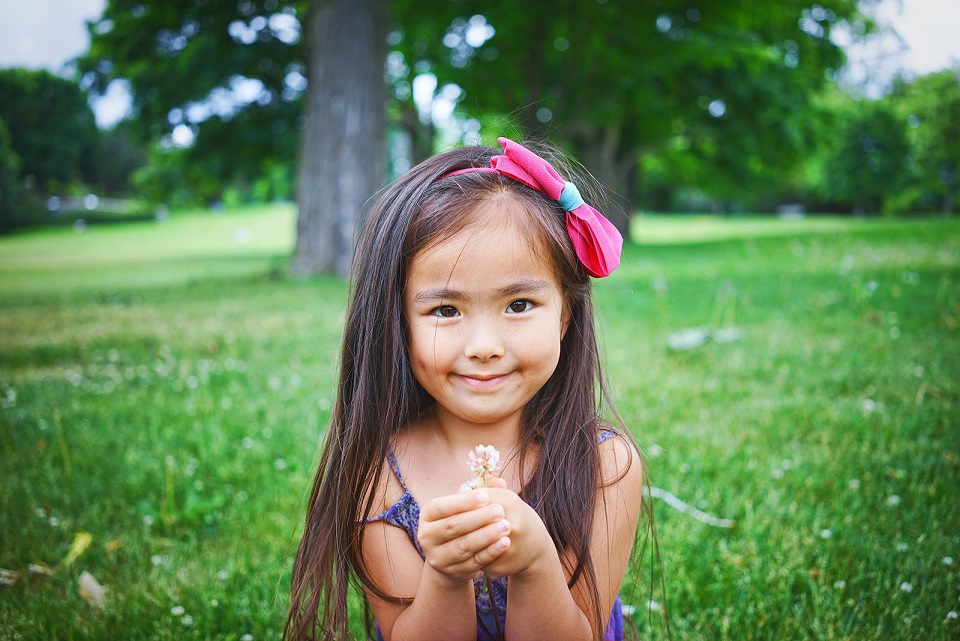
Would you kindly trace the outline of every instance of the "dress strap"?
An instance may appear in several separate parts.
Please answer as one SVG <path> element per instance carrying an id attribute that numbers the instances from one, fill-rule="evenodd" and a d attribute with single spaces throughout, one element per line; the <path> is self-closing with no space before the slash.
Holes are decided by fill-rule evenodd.
<path id="1" fill-rule="evenodd" d="M 388 446 L 386 456 L 392 470 L 405 493 L 410 493 L 406 485 L 398 465 L 395 454 L 391 447 Z"/>

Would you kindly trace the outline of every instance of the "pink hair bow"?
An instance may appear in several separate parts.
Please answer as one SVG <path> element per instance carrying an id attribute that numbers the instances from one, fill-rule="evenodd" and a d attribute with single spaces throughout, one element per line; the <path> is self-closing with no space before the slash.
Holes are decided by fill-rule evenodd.
<path id="1" fill-rule="evenodd" d="M 476 168 L 454 171 L 447 175 L 478 171 L 495 171 L 524 184 L 550 197 L 566 212 L 566 227 L 576 253 L 586 272 L 593 277 L 605 277 L 615 270 L 620 262 L 623 240 L 621 235 L 614 225 L 595 209 L 584 202 L 576 186 L 564 180 L 549 162 L 521 145 L 504 137 L 499 137 L 498 142 L 504 149 L 504 154 L 492 157 L 490 168 Z"/>

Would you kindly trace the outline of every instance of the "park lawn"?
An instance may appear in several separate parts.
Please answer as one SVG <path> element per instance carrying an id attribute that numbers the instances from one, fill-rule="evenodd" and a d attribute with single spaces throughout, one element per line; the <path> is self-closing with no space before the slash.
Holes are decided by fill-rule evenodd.
<path id="1" fill-rule="evenodd" d="M 645 451 L 652 482 L 705 512 L 737 521 L 733 529 L 711 527 L 656 500 L 657 533 L 667 593 L 651 588 L 651 551 L 631 565 L 623 596 L 644 639 L 666 639 L 664 608 L 675 639 L 948 639 L 960 638 L 960 411 L 960 222 L 936 220 L 909 221 L 733 219 L 646 216 L 638 219 L 620 271 L 596 285 L 610 387 L 623 418 Z M 283 271 L 294 233 L 291 207 L 271 207 L 221 213 L 177 212 L 165 222 L 29 232 L 0 240 L 0 569 L 0 638 L 275 639 L 282 625 L 291 561 L 319 442 L 330 408 L 346 286 L 339 278 L 291 279 Z M 737 329 L 736 339 L 678 351 L 667 348 L 671 333 L 685 328 Z M 85 571 L 107 588 L 102 611 L 82 600 L 77 581 Z"/>

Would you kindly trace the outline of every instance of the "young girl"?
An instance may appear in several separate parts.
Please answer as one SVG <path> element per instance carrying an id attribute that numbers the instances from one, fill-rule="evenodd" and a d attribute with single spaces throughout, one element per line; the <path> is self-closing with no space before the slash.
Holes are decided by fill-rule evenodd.
<path id="1" fill-rule="evenodd" d="M 366 595 L 367 622 L 384 641 L 480 639 L 622 639 L 623 623 L 618 594 L 634 540 L 642 504 L 642 464 L 631 437 L 600 420 L 599 405 L 606 403 L 592 314 L 589 276 L 604 277 L 618 265 L 622 241 L 616 229 L 539 155 L 502 137 L 503 151 L 471 146 L 440 154 L 412 168 L 383 193 L 365 228 L 356 258 L 342 349 L 339 389 L 308 508 L 304 533 L 295 558 L 286 638 L 348 639 L 348 594 L 353 583 Z M 480 444 L 492 445 L 502 456 L 499 476 L 478 489 L 458 490 L 468 478 L 467 454 Z"/>

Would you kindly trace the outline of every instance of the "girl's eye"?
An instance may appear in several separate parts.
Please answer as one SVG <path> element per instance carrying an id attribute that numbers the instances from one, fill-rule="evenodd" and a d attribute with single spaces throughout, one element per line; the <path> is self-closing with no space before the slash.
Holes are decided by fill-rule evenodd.
<path id="1" fill-rule="evenodd" d="M 433 315 L 444 318 L 449 318 L 456 317 L 459 313 L 455 307 L 447 305 L 443 305 L 433 309 L 430 313 Z"/>
<path id="2" fill-rule="evenodd" d="M 508 313 L 522 313 L 530 310 L 535 306 L 532 302 L 528 300 L 517 300 L 510 303 L 507 308 Z"/>

